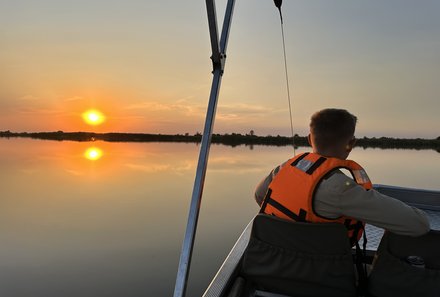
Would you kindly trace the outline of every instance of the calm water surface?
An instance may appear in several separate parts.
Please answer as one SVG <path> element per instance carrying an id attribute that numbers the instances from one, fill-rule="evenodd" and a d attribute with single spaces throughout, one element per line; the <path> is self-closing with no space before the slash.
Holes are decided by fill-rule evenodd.
<path id="1" fill-rule="evenodd" d="M 25 139 L 0 139 L 0 296 L 12 297 L 93 296 L 172 296 L 182 241 L 186 223 L 199 149 L 196 144 L 154 143 L 59 142 Z M 208 284 L 244 227 L 258 210 L 253 198 L 253 191 L 257 182 L 275 166 L 290 157 L 292 149 L 288 147 L 248 146 L 233 147 L 214 145 L 211 150 L 187 296 L 200 296 Z M 360 149 L 354 149 L 351 157 L 365 167 L 374 183 L 379 183 L 439 190 L 440 154 L 435 151 Z M 307 150 L 301 147 L 297 152 Z"/>

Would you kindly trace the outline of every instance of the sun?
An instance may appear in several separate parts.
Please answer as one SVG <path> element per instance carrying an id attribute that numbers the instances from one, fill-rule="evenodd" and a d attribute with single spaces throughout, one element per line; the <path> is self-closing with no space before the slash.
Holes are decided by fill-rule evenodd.
<path id="1" fill-rule="evenodd" d="M 98 125 L 102 124 L 105 120 L 105 117 L 103 113 L 99 111 L 94 109 L 92 109 L 85 111 L 82 115 L 83 119 L 87 124 L 95 126 Z"/>

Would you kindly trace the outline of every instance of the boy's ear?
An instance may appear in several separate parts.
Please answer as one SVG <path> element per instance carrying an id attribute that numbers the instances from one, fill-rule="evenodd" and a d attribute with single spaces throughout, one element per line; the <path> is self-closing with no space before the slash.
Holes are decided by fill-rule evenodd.
<path id="1" fill-rule="evenodd" d="M 349 151 L 351 151 L 353 148 L 356 142 L 356 138 L 354 137 L 353 137 L 346 146 L 346 150 Z"/>

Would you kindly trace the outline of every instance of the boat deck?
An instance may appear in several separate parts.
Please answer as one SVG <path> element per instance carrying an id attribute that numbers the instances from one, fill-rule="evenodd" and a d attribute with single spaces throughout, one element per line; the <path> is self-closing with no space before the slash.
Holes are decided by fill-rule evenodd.
<path id="1" fill-rule="evenodd" d="M 372 251 L 376 251 L 378 247 L 384 232 L 384 230 L 380 228 L 370 225 L 366 224 L 367 246 L 367 250 Z M 431 225 L 431 229 L 440 231 L 440 212 L 438 211 L 428 210 L 424 210 L 428 216 Z M 360 241 L 360 245 L 362 246 L 363 240 L 362 238 Z"/>

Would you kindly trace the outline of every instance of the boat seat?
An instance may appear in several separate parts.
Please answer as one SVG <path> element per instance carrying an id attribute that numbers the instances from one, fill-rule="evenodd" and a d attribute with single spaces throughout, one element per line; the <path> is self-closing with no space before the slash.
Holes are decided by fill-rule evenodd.
<path id="1" fill-rule="evenodd" d="M 374 263 L 368 282 L 368 289 L 371 295 L 377 297 L 393 296 L 406 297 L 414 296 L 423 297 L 436 297 L 440 296 L 440 231 L 432 230 L 425 235 L 418 237 L 414 237 L 399 235 L 390 232 L 386 232 L 382 239 L 377 252 L 377 258 Z M 411 256 L 417 256 L 423 259 L 424 264 L 420 262 L 420 265 L 410 264 L 407 258 Z"/>
<path id="2" fill-rule="evenodd" d="M 308 297 L 329 297 L 333 296 L 342 297 L 356 296 L 355 274 L 350 246 L 346 228 L 342 224 L 332 223 L 304 223 L 281 219 L 270 215 L 258 214 L 254 220 L 249 243 L 243 258 L 241 275 L 255 287 L 256 292 L 263 291 L 267 293 L 281 294 L 289 296 Z"/>

